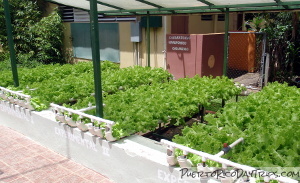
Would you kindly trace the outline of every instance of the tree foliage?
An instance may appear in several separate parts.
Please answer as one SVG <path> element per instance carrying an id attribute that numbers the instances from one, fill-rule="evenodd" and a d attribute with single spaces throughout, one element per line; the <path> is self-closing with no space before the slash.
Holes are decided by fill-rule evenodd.
<path id="1" fill-rule="evenodd" d="M 13 27 L 13 31 L 15 46 L 16 51 L 19 64 L 28 65 L 35 65 L 32 63 L 63 63 L 62 50 L 62 38 L 63 28 L 61 18 L 59 14 L 55 11 L 47 17 L 42 17 L 42 12 L 38 4 L 37 0 L 29 0 L 25 1 L 21 0 L 9 0 L 10 5 L 11 15 L 11 20 Z M 7 53 L 7 43 L 4 10 L 2 1 L 0 4 L 0 43 L 4 52 L 1 53 L 3 54 Z"/>
<path id="2" fill-rule="evenodd" d="M 297 12 L 282 12 L 278 13 L 268 13 L 260 14 L 256 15 L 254 19 L 247 24 L 250 25 L 252 30 L 263 32 L 267 33 L 267 51 L 270 55 L 270 80 L 273 81 L 286 82 L 290 82 L 290 81 L 294 75 L 300 75 L 299 65 L 300 66 L 300 42 L 299 18 Z"/>

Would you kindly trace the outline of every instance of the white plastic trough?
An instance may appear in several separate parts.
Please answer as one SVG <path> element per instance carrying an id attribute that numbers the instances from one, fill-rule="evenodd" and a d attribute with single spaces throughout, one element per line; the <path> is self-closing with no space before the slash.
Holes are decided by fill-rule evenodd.
<path id="1" fill-rule="evenodd" d="M 197 155 L 201 157 L 203 162 L 206 162 L 207 160 L 211 160 L 215 162 L 221 163 L 222 165 L 223 170 L 226 170 L 228 166 L 234 169 L 238 169 L 241 170 L 245 172 L 249 172 L 249 177 L 251 174 L 251 172 L 257 172 L 257 174 L 266 175 L 270 175 L 269 177 L 265 177 L 263 181 L 268 182 L 271 180 L 276 180 L 283 183 L 298 183 L 298 181 L 290 178 L 284 177 L 278 177 L 275 175 L 271 174 L 268 172 L 263 170 L 259 170 L 255 168 L 246 165 L 242 165 L 228 160 L 220 157 L 225 153 L 222 151 L 215 155 L 210 154 L 200 151 L 195 150 L 179 144 L 162 139 L 161 143 L 167 147 L 169 151 L 173 151 L 173 152 L 177 149 L 183 150 L 184 154 L 184 155 L 188 155 L 190 153 Z M 174 154 L 170 152 L 167 158 L 170 165 L 174 164 L 173 163 L 173 161 L 169 159 L 171 159 L 176 158 L 172 155 Z M 227 180 L 222 180 L 222 177 L 220 181 L 225 183 L 227 182 L 231 183 L 235 181 L 232 176 L 227 178 L 231 178 L 231 180 L 225 179 Z M 244 139 L 240 138 L 232 144 L 229 146 L 232 147 L 236 145 Z M 198 164 L 198 170 L 201 169 L 202 164 Z M 187 166 L 183 166 L 184 169 Z"/>
<path id="2" fill-rule="evenodd" d="M 89 117 L 93 120 L 103 122 L 109 125 L 113 125 L 113 122 L 83 113 L 79 111 L 67 109 L 61 106 L 51 105 L 57 113 L 53 113 L 51 110 L 47 110 L 39 112 L 33 111 L 10 102 L 1 100 L 0 103 L 0 125 L 4 125 L 20 132 L 44 146 L 57 152 L 83 165 L 101 173 L 118 183 L 207 183 L 217 183 L 215 182 L 229 183 L 233 182 L 233 179 L 210 177 L 200 177 L 184 176 L 183 171 L 180 167 L 174 166 L 177 162 L 170 162 L 175 149 L 182 149 L 186 154 L 193 153 L 198 155 L 205 159 L 209 159 L 223 164 L 224 169 L 228 166 L 238 168 L 247 171 L 251 171 L 255 169 L 248 166 L 238 164 L 222 158 L 216 155 L 213 155 L 191 149 L 163 139 L 160 143 L 137 135 L 133 135 L 114 142 L 101 138 L 88 132 L 84 132 L 65 123 L 56 121 L 56 114 L 64 112 L 80 114 L 85 117 Z M 284 177 L 276 178 L 271 176 L 270 179 L 278 180 L 287 183 L 296 183 L 297 181 Z M 197 170 L 210 170 L 203 167 Z M 255 182 L 255 179 L 250 179 L 250 182 Z M 245 182 L 241 178 L 240 183 Z M 65 118 L 66 122 L 69 118 Z"/>
<path id="3" fill-rule="evenodd" d="M 26 108 L 30 110 L 34 110 L 30 103 L 31 97 L 30 95 L 26 95 L 20 92 L 11 90 L 8 89 L 0 86 L 0 98 L 1 98 L 9 102 L 20 106 L 24 108 Z"/>
<path id="4" fill-rule="evenodd" d="M 114 141 L 117 139 L 113 137 L 112 132 L 112 127 L 115 123 L 115 122 L 98 117 L 84 113 L 83 111 L 89 110 L 95 108 L 91 106 L 87 108 L 79 110 L 75 110 L 61 106 L 52 103 L 50 105 L 56 117 L 56 120 L 68 124 L 73 127 L 76 125 L 81 131 L 90 131 L 90 133 L 97 136 L 101 138 L 104 138 L 104 134 L 103 134 L 102 130 L 104 131 L 105 130 L 105 138 L 109 141 Z M 72 114 L 76 114 L 80 116 L 81 119 L 85 117 L 89 119 L 91 123 L 87 124 L 83 123 L 82 121 L 78 121 L 74 122 L 70 117 Z M 104 129 L 94 126 L 93 125 L 94 122 L 97 122 L 98 124 L 102 123 L 106 123 L 106 128 Z M 66 113 L 68 114 L 63 114 Z"/>

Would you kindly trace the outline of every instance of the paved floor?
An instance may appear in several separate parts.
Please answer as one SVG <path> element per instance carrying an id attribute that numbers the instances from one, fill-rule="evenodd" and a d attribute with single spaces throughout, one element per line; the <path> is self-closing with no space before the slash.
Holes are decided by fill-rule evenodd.
<path id="1" fill-rule="evenodd" d="M 13 183 L 59 183 L 112 183 L 108 178 L 71 160 L 68 159 L 40 145 L 23 135 L 7 127 L 0 125 L 0 183 L 8 182 Z"/>

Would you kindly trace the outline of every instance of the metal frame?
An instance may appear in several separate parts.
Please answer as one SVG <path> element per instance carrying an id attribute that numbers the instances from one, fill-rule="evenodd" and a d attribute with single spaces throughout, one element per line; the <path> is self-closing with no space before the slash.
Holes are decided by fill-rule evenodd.
<path id="1" fill-rule="evenodd" d="M 205 6 L 193 6 L 193 4 L 189 7 L 162 7 L 161 5 L 154 3 L 150 0 L 137 0 L 135 1 L 141 3 L 154 7 L 150 9 L 127 9 L 111 4 L 102 2 L 101 0 L 97 0 L 97 3 L 112 9 L 113 10 L 102 11 L 100 10 L 97 12 L 106 16 L 118 16 L 141 15 L 147 15 L 147 11 L 151 15 L 178 14 L 183 14 L 206 13 L 218 13 L 224 11 L 227 7 L 229 12 L 257 11 L 265 11 L 288 10 L 296 10 L 300 9 L 300 1 L 294 1 L 284 2 L 280 0 L 274 0 L 274 2 L 268 3 L 249 3 L 251 2 L 244 4 L 235 4 L 229 1 L 227 5 L 218 5 L 213 3 L 208 0 L 196 0 L 207 5 Z M 60 3 L 63 1 L 55 0 L 46 0 L 54 3 Z M 88 11 L 90 10 L 85 8 L 79 7 L 75 8 L 80 8 Z M 71 5 L 67 0 L 65 5 Z M 87 0 L 81 0 L 83 2 Z"/>
<path id="2" fill-rule="evenodd" d="M 223 73 L 226 73 L 228 58 L 228 36 L 229 16 L 229 12 L 256 11 L 295 10 L 300 9 L 300 1 L 295 1 L 283 2 L 280 0 L 275 0 L 271 3 L 257 3 L 235 4 L 229 0 L 226 5 L 218 5 L 207 0 L 196 0 L 199 2 L 204 4 L 204 6 L 195 6 L 192 2 L 190 7 L 172 7 L 171 3 L 169 7 L 164 7 L 156 3 L 152 2 L 152 0 L 134 0 L 139 3 L 154 7 L 149 9 L 131 9 L 126 9 L 120 5 L 111 4 L 107 2 L 103 2 L 102 0 L 77 0 L 77 4 L 80 1 L 86 4 L 86 1 L 89 1 L 89 8 L 85 7 L 77 7 L 80 5 L 73 6 L 73 7 L 89 11 L 90 13 L 92 49 L 92 55 L 94 67 L 94 75 L 96 106 L 96 116 L 103 117 L 103 104 L 102 97 L 101 74 L 99 43 L 98 32 L 99 34 L 98 25 L 98 15 L 99 13 L 105 16 L 118 16 L 147 15 L 147 50 L 148 66 L 150 66 L 150 40 L 149 17 L 151 15 L 178 14 L 190 14 L 213 13 L 225 12 L 225 27 L 224 50 L 224 60 Z M 8 0 L 4 0 L 5 15 L 10 49 L 12 70 L 14 79 L 15 86 L 19 85 L 16 63 L 16 56 L 14 50 L 12 35 L 12 31 L 10 19 L 9 5 Z M 67 0 L 45 0 L 50 2 L 72 6 L 71 2 Z M 97 4 L 108 7 L 108 8 L 113 10 L 105 11 L 97 10 Z"/>

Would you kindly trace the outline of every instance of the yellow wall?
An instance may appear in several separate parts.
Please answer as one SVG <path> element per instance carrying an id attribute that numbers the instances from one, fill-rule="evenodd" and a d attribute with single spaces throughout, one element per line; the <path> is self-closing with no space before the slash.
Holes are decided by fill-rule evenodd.
<path id="1" fill-rule="evenodd" d="M 161 26 L 160 28 L 150 28 L 150 55 L 151 67 L 164 67 L 164 52 L 163 54 L 164 48 L 164 42 L 165 38 L 164 34 L 164 30 Z M 148 62 L 147 60 L 148 56 L 147 50 L 147 46 L 146 29 L 142 29 L 143 35 L 143 40 L 144 40 L 140 45 L 140 50 L 143 50 L 143 53 L 140 58 L 142 63 L 142 66 L 146 66 Z"/>
<path id="2" fill-rule="evenodd" d="M 119 23 L 120 45 L 120 63 L 121 68 L 136 65 L 147 66 L 148 62 L 147 60 L 148 56 L 147 47 L 147 33 L 145 28 L 141 28 L 142 38 L 142 42 L 136 43 L 131 42 L 130 39 L 131 31 L 129 22 Z M 165 50 L 164 41 L 165 43 L 165 32 L 168 33 L 170 32 L 170 24 L 165 24 L 168 27 L 150 28 L 150 63 L 151 67 L 165 67 L 165 56 L 163 51 Z M 166 19 L 172 20 L 171 19 L 166 17 Z M 138 53 L 139 50 L 139 55 Z"/>
<path id="3" fill-rule="evenodd" d="M 214 21 L 202 21 L 201 19 L 201 15 L 190 15 L 189 18 L 189 33 L 192 34 L 204 34 L 213 32 L 214 25 Z"/>
<path id="4" fill-rule="evenodd" d="M 213 15 L 213 20 L 211 21 L 205 21 L 201 20 L 201 15 L 190 15 L 189 18 L 189 33 L 192 34 L 198 34 L 217 33 L 224 32 L 225 30 L 225 21 L 218 21 L 218 15 L 216 14 L 217 15 Z M 237 19 L 236 18 L 236 14 L 230 14 L 229 20 L 229 30 L 232 31 L 236 30 L 236 25 L 233 20 Z"/>
<path id="5" fill-rule="evenodd" d="M 130 27 L 130 22 L 121 22 L 120 24 L 119 22 L 119 27 L 120 47 L 120 67 L 122 68 L 131 66 L 135 65 L 134 54 L 134 48 L 133 50 L 134 45 L 135 44 L 130 41 L 131 28 Z"/>
<path id="6" fill-rule="evenodd" d="M 146 66 L 148 62 L 147 61 L 147 47 L 146 28 L 142 28 L 142 42 L 138 43 L 134 43 L 130 41 L 131 35 L 131 29 L 130 22 L 119 22 L 120 52 L 120 66 L 121 68 L 137 65 Z M 166 40 L 166 34 L 171 34 L 171 16 L 162 16 L 163 26 L 158 28 L 150 28 L 150 53 L 151 67 L 159 67 L 166 68 L 165 52 Z M 201 15 L 189 15 L 189 34 L 202 34 L 220 32 L 224 32 L 224 21 L 217 21 L 217 15 L 214 15 L 213 21 L 201 21 Z M 73 56 L 72 47 L 71 32 L 70 23 L 64 23 L 65 29 L 64 31 L 65 37 L 63 41 L 64 43 L 64 50 L 65 56 Z M 235 15 L 230 14 L 230 30 L 234 30 L 236 25 L 232 23 Z M 48 12 L 52 10 L 57 6 L 50 3 L 46 11 Z M 69 62 L 73 62 L 73 59 L 69 59 Z"/>

